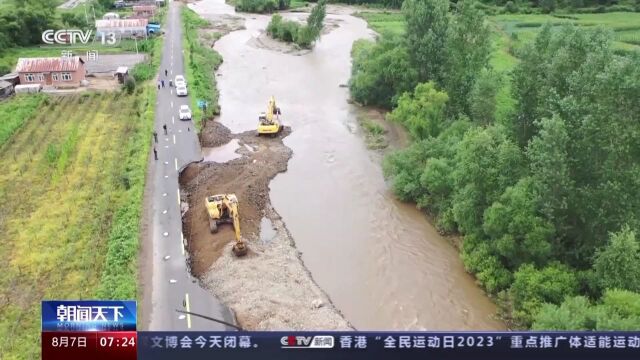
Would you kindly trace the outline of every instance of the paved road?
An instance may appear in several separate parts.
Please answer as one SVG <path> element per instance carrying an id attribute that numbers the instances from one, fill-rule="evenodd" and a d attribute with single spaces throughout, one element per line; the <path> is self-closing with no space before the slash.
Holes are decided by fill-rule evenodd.
<path id="1" fill-rule="evenodd" d="M 234 323 L 229 310 L 210 294 L 199 286 L 195 278 L 190 275 L 187 268 L 187 255 L 181 230 L 181 218 L 179 202 L 178 170 L 190 162 L 202 159 L 200 149 L 192 121 L 180 121 L 178 115 L 180 105 L 189 104 L 189 97 L 177 97 L 173 88 L 168 88 L 168 80 L 184 73 L 182 51 L 182 39 L 180 21 L 180 5 L 171 1 L 169 5 L 160 73 L 160 78 L 165 80 L 165 88 L 159 90 L 157 99 L 155 128 L 158 135 L 158 144 L 154 144 L 158 152 L 158 160 L 151 159 L 148 183 L 145 196 L 150 197 L 144 202 L 153 209 L 146 212 L 150 235 L 145 241 L 152 241 L 150 265 L 147 270 L 152 271 L 150 283 L 144 285 L 142 309 L 143 330 L 227 330 L 226 326 L 193 316 L 178 314 L 174 309 L 181 309 L 206 315 Z M 165 136 L 163 129 L 165 123 L 168 131 Z M 168 76 L 164 75 L 164 69 L 168 69 Z"/>

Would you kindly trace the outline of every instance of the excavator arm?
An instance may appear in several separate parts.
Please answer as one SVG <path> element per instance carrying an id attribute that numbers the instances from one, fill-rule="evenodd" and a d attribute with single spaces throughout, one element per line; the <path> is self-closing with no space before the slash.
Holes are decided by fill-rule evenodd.
<path id="1" fill-rule="evenodd" d="M 230 202 L 228 206 L 232 220 L 233 225 L 235 234 L 236 242 L 233 247 L 232 250 L 236 256 L 245 256 L 248 250 L 244 242 L 241 237 L 240 225 L 240 221 L 237 202 Z"/>

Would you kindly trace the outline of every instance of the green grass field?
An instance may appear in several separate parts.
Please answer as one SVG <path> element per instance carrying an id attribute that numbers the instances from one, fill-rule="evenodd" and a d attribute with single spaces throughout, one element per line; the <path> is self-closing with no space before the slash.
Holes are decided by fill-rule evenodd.
<path id="1" fill-rule="evenodd" d="M 361 11 L 355 14 L 365 20 L 374 31 L 381 34 L 383 33 L 402 34 L 405 30 L 405 22 L 402 13 L 398 11 Z"/>
<path id="2" fill-rule="evenodd" d="M 5 143 L 0 152 L 0 200 L 3 205 L 0 214 L 0 237 L 4 240 L 0 252 L 0 265 L 3 270 L 0 274 L 0 353 L 3 359 L 34 359 L 39 357 L 40 300 L 46 299 L 135 298 L 139 221 L 156 92 L 148 86 L 129 96 L 119 93 L 91 93 L 61 97 L 42 96 L 39 107 L 28 116 L 22 127 Z M 22 104 L 37 101 L 15 97 L 2 105 L 6 111 L 13 101 Z M 9 111 L 22 116 L 20 108 Z"/>
<path id="3" fill-rule="evenodd" d="M 564 17 L 562 18 L 552 15 L 543 15 L 539 14 L 535 15 L 500 15 L 492 16 L 491 19 L 497 25 L 504 35 L 511 39 L 516 38 L 515 44 L 513 44 L 516 48 L 526 41 L 532 40 L 537 32 L 543 24 L 550 23 L 556 26 L 567 24 L 571 24 L 589 28 L 602 26 L 613 31 L 615 40 L 614 45 L 615 48 L 625 50 L 640 50 L 640 13 L 618 12 L 613 13 L 591 14 L 580 14 L 560 15 Z"/>

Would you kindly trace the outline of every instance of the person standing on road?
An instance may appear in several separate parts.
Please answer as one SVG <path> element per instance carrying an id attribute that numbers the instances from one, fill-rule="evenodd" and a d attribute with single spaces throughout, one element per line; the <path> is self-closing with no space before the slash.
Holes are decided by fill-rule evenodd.
<path id="1" fill-rule="evenodd" d="M 164 134 L 167 135 L 167 126 L 165 123 L 163 126 Z"/>
<path id="2" fill-rule="evenodd" d="M 162 89 L 163 87 L 164 89 L 165 85 L 164 80 L 161 80 Z"/>
<path id="3" fill-rule="evenodd" d="M 165 70 L 165 76 L 169 75 L 168 74 L 168 70 L 166 68 Z"/>
<path id="4" fill-rule="evenodd" d="M 158 143 L 157 134 L 158 133 L 154 130 L 153 134 L 155 143 Z"/>
<path id="5" fill-rule="evenodd" d="M 158 91 L 161 87 L 161 83 L 159 80 L 157 86 L 158 84 Z"/>
<path id="6" fill-rule="evenodd" d="M 154 156 L 155 160 L 159 160 L 158 159 L 157 149 L 155 147 L 153 148 Z"/>

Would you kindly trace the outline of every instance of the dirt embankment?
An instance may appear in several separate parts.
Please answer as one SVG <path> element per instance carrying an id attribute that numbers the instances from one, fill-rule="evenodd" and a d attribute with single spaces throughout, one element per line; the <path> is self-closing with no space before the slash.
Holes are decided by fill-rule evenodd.
<path id="1" fill-rule="evenodd" d="M 292 239 L 280 217 L 271 206 L 269 198 L 269 182 L 277 173 L 285 171 L 292 152 L 281 140 L 291 132 L 288 127 L 276 138 L 255 136 L 255 131 L 232 135 L 226 127 L 212 120 L 206 124 L 201 136 L 203 146 L 218 146 L 236 138 L 240 146 L 237 151 L 242 157 L 225 163 L 203 162 L 190 164 L 180 174 L 181 199 L 189 205 L 183 217 L 183 232 L 187 240 L 192 272 L 211 291 L 235 312 L 238 322 L 243 328 L 253 330 L 274 330 L 351 329 L 350 325 L 334 307 L 328 298 L 314 282 L 302 262 Z M 217 234 L 211 234 L 208 227 L 208 216 L 203 202 L 206 196 L 221 193 L 235 193 L 239 200 L 240 221 L 242 234 L 250 249 L 249 254 L 242 258 L 236 258 L 230 250 L 235 238 L 232 226 L 222 226 Z M 262 218 L 267 218 L 273 225 L 274 236 L 267 242 L 260 240 L 260 230 Z"/>

